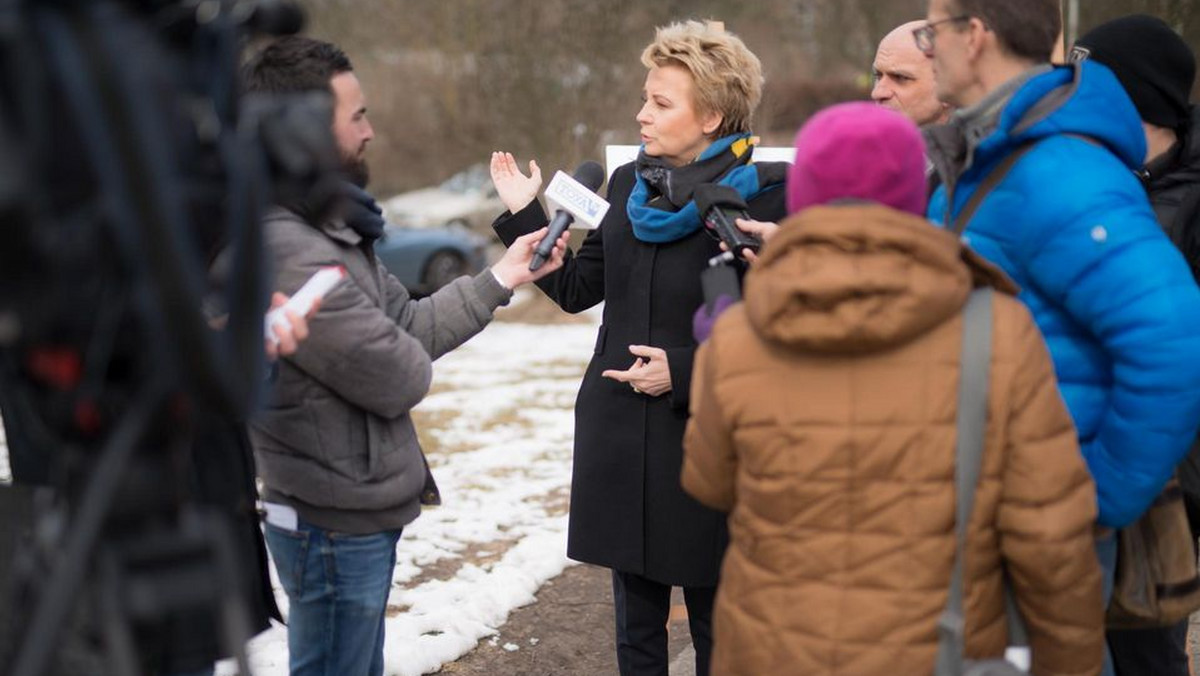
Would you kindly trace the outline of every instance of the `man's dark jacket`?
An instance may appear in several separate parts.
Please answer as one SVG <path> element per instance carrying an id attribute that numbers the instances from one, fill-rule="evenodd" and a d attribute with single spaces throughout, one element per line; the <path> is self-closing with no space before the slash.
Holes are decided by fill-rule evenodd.
<path id="1" fill-rule="evenodd" d="M 1161 156 L 1150 162 L 1140 174 L 1159 222 L 1170 239 L 1182 252 L 1196 279 L 1200 281 L 1200 106 L 1192 106 L 1190 127 L 1177 144 Z M 1189 519 L 1194 533 L 1200 536 L 1200 440 L 1198 440 L 1178 467 L 1179 478 L 1185 493 Z"/>
<path id="2" fill-rule="evenodd" d="M 1142 174 L 1150 200 L 1160 224 L 1173 243 L 1181 250 L 1196 277 L 1200 280 L 1200 106 L 1193 106 L 1189 131 L 1178 144 L 1162 156 L 1149 163 Z"/>

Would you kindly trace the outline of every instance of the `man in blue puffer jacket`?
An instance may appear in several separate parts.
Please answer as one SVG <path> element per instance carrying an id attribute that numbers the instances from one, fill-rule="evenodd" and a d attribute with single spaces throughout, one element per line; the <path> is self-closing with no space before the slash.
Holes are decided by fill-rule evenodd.
<path id="1" fill-rule="evenodd" d="M 1061 24 L 1057 0 L 931 0 L 927 26 L 916 31 L 917 42 L 933 59 L 940 99 L 960 109 L 947 124 L 929 131 L 930 150 L 944 183 L 931 200 L 929 216 L 949 227 L 966 225 L 964 235 L 975 249 L 1014 277 L 1050 348 L 1063 396 L 1077 426 L 1081 448 L 1098 488 L 1100 525 L 1120 528 L 1138 517 L 1161 489 L 1193 440 L 1200 414 L 1200 293 L 1184 260 L 1162 232 L 1134 173 L 1145 157 L 1145 142 L 1137 111 L 1110 70 L 1093 62 L 1053 68 L 1047 63 Z M 1020 157 L 971 214 L 967 204 L 986 178 L 1009 156 Z"/>

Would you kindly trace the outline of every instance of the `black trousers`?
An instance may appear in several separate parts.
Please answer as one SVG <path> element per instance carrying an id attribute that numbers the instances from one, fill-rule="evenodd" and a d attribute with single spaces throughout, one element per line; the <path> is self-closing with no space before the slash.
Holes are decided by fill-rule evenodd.
<path id="1" fill-rule="evenodd" d="M 1188 623 L 1186 619 L 1172 627 L 1130 630 L 1108 630 L 1107 639 L 1117 676 L 1189 676 L 1186 648 Z"/>
<path id="2" fill-rule="evenodd" d="M 621 676 L 668 676 L 669 662 L 667 624 L 669 618 L 671 587 L 634 574 L 612 570 L 618 666 Z M 689 627 L 696 656 L 696 676 L 708 676 L 712 647 L 712 613 L 716 587 L 684 587 L 683 591 L 688 614 Z"/>

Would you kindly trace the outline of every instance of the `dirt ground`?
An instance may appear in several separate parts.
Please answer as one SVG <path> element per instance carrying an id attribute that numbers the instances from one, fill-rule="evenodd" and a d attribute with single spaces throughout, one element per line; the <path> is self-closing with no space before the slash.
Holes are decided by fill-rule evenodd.
<path id="1" fill-rule="evenodd" d="M 545 584 L 537 595 L 537 602 L 514 611 L 497 636 L 483 641 L 473 650 L 455 662 L 447 664 L 435 674 L 462 676 L 618 676 L 615 660 L 610 573 L 607 569 L 586 565 L 568 567 L 562 575 Z M 682 599 L 676 589 L 669 629 L 669 652 L 673 661 L 671 676 L 690 676 L 691 670 L 679 669 L 690 641 Z M 1191 673 L 1200 676 L 1200 612 L 1192 616 L 1188 640 Z"/>
<path id="2" fill-rule="evenodd" d="M 568 567 L 562 575 L 546 583 L 538 593 L 536 602 L 514 611 L 497 636 L 483 641 L 472 651 L 455 662 L 446 665 L 436 674 L 462 676 L 618 676 L 615 658 L 611 578 L 608 569 L 587 565 Z M 680 656 L 691 644 L 681 597 L 676 589 L 669 629 L 669 654 L 678 667 Z M 679 676 L 689 672 L 678 668 Z"/>
<path id="3" fill-rule="evenodd" d="M 480 642 L 475 649 L 455 662 L 446 665 L 436 674 L 466 676 L 616 676 L 612 614 L 611 579 L 608 569 L 585 565 L 566 568 L 563 574 L 544 585 L 537 595 L 537 602 L 514 611 L 496 638 Z M 690 640 L 681 597 L 676 589 L 669 629 L 669 650 L 674 667 L 680 666 L 681 656 L 688 648 Z M 1192 616 L 1188 640 L 1190 674 L 1200 675 L 1200 612 Z M 671 676 L 683 676 L 692 672 L 673 668 Z"/>

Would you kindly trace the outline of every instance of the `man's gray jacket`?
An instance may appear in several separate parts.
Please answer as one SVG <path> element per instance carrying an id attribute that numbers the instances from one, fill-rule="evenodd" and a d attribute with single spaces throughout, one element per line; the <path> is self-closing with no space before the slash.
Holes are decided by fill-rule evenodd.
<path id="1" fill-rule="evenodd" d="M 388 273 L 361 236 L 338 219 L 315 228 L 293 212 L 276 208 L 264 219 L 264 234 L 276 288 L 291 295 L 319 268 L 341 264 L 349 277 L 324 298 L 317 313 L 309 321 L 310 335 L 295 354 L 279 361 L 277 378 L 265 407 L 249 427 L 266 500 L 292 505 L 303 520 L 328 530 L 360 534 L 399 529 L 417 517 L 427 468 L 409 412 L 427 393 L 431 380 L 431 361 L 466 341 L 491 322 L 494 310 L 512 297 L 489 271 L 456 280 L 428 298 L 415 301 L 393 275 Z"/>

